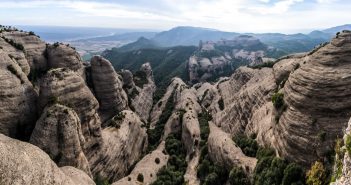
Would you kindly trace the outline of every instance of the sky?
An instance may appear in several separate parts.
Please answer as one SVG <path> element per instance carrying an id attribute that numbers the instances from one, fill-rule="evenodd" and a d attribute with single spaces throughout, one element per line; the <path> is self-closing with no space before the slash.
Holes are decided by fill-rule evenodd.
<path id="1" fill-rule="evenodd" d="M 300 32 L 306 32 L 351 23 L 351 0 L 0 0 L 0 24 L 7 25 L 39 25 L 62 26 L 97 27 L 139 29 L 166 30 L 178 26 L 190 26 L 203 27 L 235 32 L 252 32 L 256 33 L 271 32 L 293 33 Z"/>

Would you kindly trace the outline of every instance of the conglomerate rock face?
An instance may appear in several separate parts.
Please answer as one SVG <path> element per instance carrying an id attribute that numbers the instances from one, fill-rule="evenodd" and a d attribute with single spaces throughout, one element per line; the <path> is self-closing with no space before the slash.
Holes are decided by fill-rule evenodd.
<path id="1" fill-rule="evenodd" d="M 80 120 L 77 114 L 71 109 L 62 105 L 54 104 L 54 105 L 46 107 L 43 113 L 40 118 L 37 122 L 30 139 L 30 143 L 37 146 L 47 153 L 55 163 L 59 166 L 73 166 L 85 172 L 91 176 L 90 168 L 82 148 L 84 147 L 85 140 L 82 134 Z"/>
<path id="2" fill-rule="evenodd" d="M 0 164 L 0 172 L 1 176 L 0 180 L 0 184 L 11 184 L 15 185 L 30 184 L 55 185 L 78 185 L 76 184 L 85 185 L 93 185 L 95 184 L 88 175 L 81 171 L 72 167 L 66 167 L 60 168 L 52 161 L 48 155 L 37 147 L 28 143 L 23 142 L 7 137 L 4 135 L 0 134 L 0 153 L 1 157 Z"/>
<path id="3" fill-rule="evenodd" d="M 277 133 L 276 148 L 280 154 L 294 160 L 309 163 L 319 158 L 323 158 L 333 147 L 336 138 L 342 134 L 342 130 L 346 127 L 351 111 L 351 89 L 351 77 L 350 73 L 351 67 L 351 32 L 342 32 L 328 44 L 322 47 L 309 55 L 301 66 L 292 73 L 288 79 L 283 89 L 285 102 L 288 108 L 282 115 L 276 129 L 281 132 Z"/>
<path id="4" fill-rule="evenodd" d="M 110 182 L 116 181 L 126 175 L 130 167 L 140 159 L 144 153 L 146 149 L 147 145 L 147 138 L 146 129 L 144 124 L 137 115 L 136 113 L 126 110 L 121 112 L 113 118 L 111 119 L 106 128 L 102 130 L 103 145 L 101 151 L 101 156 L 91 161 L 92 171 L 95 176 L 100 176 L 110 180 Z"/>
<path id="5" fill-rule="evenodd" d="M 43 110 L 45 106 L 51 103 L 59 103 L 73 109 L 77 114 L 80 120 L 81 124 L 82 132 L 85 139 L 85 149 L 90 150 L 92 148 L 98 149 L 101 144 L 102 140 L 101 135 L 101 123 L 100 118 L 97 112 L 99 106 L 98 102 L 93 95 L 88 87 L 87 87 L 83 78 L 76 73 L 68 69 L 64 68 L 59 68 L 57 69 L 53 69 L 47 72 L 47 73 L 43 78 L 40 83 L 39 106 L 40 109 Z"/>
<path id="6" fill-rule="evenodd" d="M 15 31 L 10 31 L 12 32 L 6 32 L 2 33 L 3 37 L 9 40 L 11 40 L 15 43 L 20 44 L 22 45 L 24 50 L 25 50 L 25 55 L 31 70 L 42 71 L 48 70 L 47 69 L 46 48 L 46 43 L 39 38 L 39 37 L 35 35 L 31 35 L 25 32 Z"/>
<path id="7" fill-rule="evenodd" d="M 79 74 L 84 78 L 84 69 L 82 60 L 78 52 L 68 45 L 55 43 L 55 44 L 47 46 L 48 67 L 49 69 L 56 68 L 67 68 L 78 73 Z"/>
<path id="8" fill-rule="evenodd" d="M 36 108 L 37 94 L 34 90 L 32 85 L 25 74 L 20 66 L 7 55 L 9 54 L 0 50 L 0 118 L 0 133 L 4 134 L 11 137 L 21 139 L 27 140 L 29 137 L 31 132 L 34 127 L 37 116 Z"/>
<path id="9" fill-rule="evenodd" d="M 91 74 L 93 85 L 94 92 L 100 106 L 99 109 L 100 114 L 103 121 L 104 122 L 109 119 L 116 115 L 120 111 L 128 109 L 128 99 L 127 95 L 123 89 L 123 83 L 120 78 L 121 78 L 115 71 L 113 67 L 109 61 L 105 59 L 100 56 L 94 56 L 91 60 Z"/>
<path id="10" fill-rule="evenodd" d="M 208 140 L 208 146 L 209 154 L 212 160 L 217 164 L 219 164 L 230 170 L 235 166 L 242 167 L 247 174 L 252 174 L 256 166 L 257 159 L 250 157 L 245 156 L 245 155 L 239 147 L 238 148 L 231 138 L 229 134 L 224 132 L 218 127 L 212 123 L 210 123 L 210 134 Z"/>
<path id="11" fill-rule="evenodd" d="M 144 79 L 148 82 L 141 87 L 135 86 L 131 89 L 134 89 L 131 93 L 130 96 L 134 96 L 135 97 L 131 97 L 131 101 L 130 105 L 143 121 L 146 122 L 148 121 L 151 109 L 152 109 L 153 103 L 153 95 L 156 90 L 156 86 L 153 79 L 153 75 L 151 67 L 149 63 L 146 63 L 141 66 L 140 71 L 143 71 L 146 75 L 146 79 Z M 131 95 L 132 94 L 134 94 L 135 89 L 138 93 L 135 95 Z"/>
<path id="12" fill-rule="evenodd" d="M 163 167 L 165 167 L 169 158 L 169 155 L 165 154 L 164 153 L 165 147 L 165 143 L 164 141 L 160 143 L 160 144 L 157 148 L 157 149 L 148 154 L 141 159 L 136 165 L 132 172 L 128 175 L 112 184 L 113 185 L 137 185 L 141 183 L 137 179 L 138 175 L 141 174 L 143 175 L 143 183 L 146 184 L 150 184 L 156 180 L 158 171 Z"/>

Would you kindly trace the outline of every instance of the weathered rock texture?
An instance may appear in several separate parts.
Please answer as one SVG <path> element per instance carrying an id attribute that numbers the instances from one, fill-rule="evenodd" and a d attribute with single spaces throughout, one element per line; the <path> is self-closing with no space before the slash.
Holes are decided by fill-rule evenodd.
<path id="1" fill-rule="evenodd" d="M 52 161 L 48 155 L 37 147 L 33 145 L 10 138 L 0 134 L 0 154 L 1 158 L 0 163 L 0 184 L 6 184 L 17 185 L 30 184 L 53 185 L 94 185 L 95 183 L 90 179 L 88 175 L 81 171 L 72 167 L 66 167 L 60 168 Z"/>
<path id="2" fill-rule="evenodd" d="M 342 156 L 335 155 L 337 156 L 336 160 L 342 160 L 342 172 L 340 177 L 333 183 L 330 184 L 333 185 L 347 185 L 351 183 L 351 154 L 347 151 L 345 146 L 342 148 L 341 149 L 343 154 L 343 158 L 339 158 L 339 159 L 337 158 Z M 348 126 L 345 131 L 345 134 L 343 138 L 344 143 L 347 143 L 347 137 L 350 137 L 351 135 L 351 120 L 349 120 Z M 338 166 L 334 166 L 337 168 L 338 168 Z"/>
<path id="3" fill-rule="evenodd" d="M 14 41 L 14 43 L 20 44 L 24 47 L 26 58 L 28 62 L 31 69 L 38 71 L 45 71 L 47 68 L 46 49 L 46 43 L 43 41 L 38 37 L 34 35 L 31 35 L 25 32 L 13 31 L 9 32 L 5 32 L 1 34 L 6 38 Z"/>
<path id="4" fill-rule="evenodd" d="M 247 174 L 252 174 L 256 166 L 257 159 L 250 157 L 245 156 L 240 148 L 236 146 L 230 135 L 226 133 L 212 123 L 209 123 L 210 127 L 210 134 L 208 140 L 208 151 L 210 156 L 214 163 L 223 166 L 228 170 L 231 170 L 235 166 L 241 167 L 245 170 Z"/>
<path id="5" fill-rule="evenodd" d="M 149 63 L 146 63 L 142 65 L 140 70 L 145 72 L 146 74 L 147 82 L 149 83 L 145 84 L 144 84 L 142 88 L 140 88 L 137 86 L 134 87 L 138 92 L 136 96 L 132 98 L 131 105 L 136 113 L 137 113 L 144 122 L 147 122 L 152 108 L 153 102 L 153 95 L 156 89 L 156 87 L 153 78 L 152 71 L 151 67 Z"/>
<path id="6" fill-rule="evenodd" d="M 19 65 L 8 56 L 8 54 L 0 50 L 0 108 L 0 133 L 1 133 L 14 138 L 24 139 L 28 139 L 33 128 L 37 118 L 36 105 L 37 95 L 32 85 Z"/>
<path id="7" fill-rule="evenodd" d="M 77 114 L 71 109 L 67 107 L 57 104 L 55 104 L 49 107 L 46 107 L 42 115 L 38 121 L 37 120 L 36 126 L 31 136 L 30 142 L 45 151 L 58 166 L 73 166 L 85 172 L 91 176 L 90 168 L 88 162 L 82 149 L 84 146 L 85 141 L 81 129 L 81 125 L 80 120 Z"/>
<path id="8" fill-rule="evenodd" d="M 122 87 L 123 83 L 120 78 L 115 71 L 113 67 L 109 61 L 105 59 L 100 56 L 94 56 L 91 60 L 91 75 L 95 94 L 100 104 L 99 111 L 103 121 L 104 122 L 114 116 L 119 112 L 123 110 L 128 109 L 128 98 L 125 92 Z"/>
<path id="9" fill-rule="evenodd" d="M 223 111 L 217 112 L 218 113 L 213 112 L 215 124 L 225 131 L 234 135 L 244 132 L 249 135 L 256 132 L 258 142 L 263 145 L 270 145 L 270 143 L 274 137 L 272 133 L 272 127 L 274 127 L 273 121 L 273 106 L 271 101 L 271 97 L 276 87 L 272 71 L 272 69 L 266 68 L 259 70 L 252 69 L 245 67 L 240 67 L 230 78 L 230 79 L 217 84 L 220 98 L 215 98 L 215 100 L 223 99 Z M 214 103 L 220 104 L 219 101 Z"/>
<path id="10" fill-rule="evenodd" d="M 176 97 L 180 96 L 180 91 L 186 87 L 186 84 L 179 78 L 174 78 L 169 86 L 168 86 L 166 91 L 162 98 L 155 104 L 150 115 L 151 123 L 150 122 L 150 127 L 153 128 L 159 119 L 166 106 L 166 104 L 168 100 L 171 96 L 173 92 L 175 92 L 173 98 L 178 99 L 180 99 Z M 177 101 L 176 99 L 175 103 Z"/>
<path id="11" fill-rule="evenodd" d="M 2 38 L 0 38 L 0 44 L 1 48 L 0 49 L 5 53 L 19 65 L 24 73 L 27 75 L 30 73 L 30 67 L 23 51 L 18 49 L 17 49 L 7 42 Z"/>
<path id="12" fill-rule="evenodd" d="M 158 147 L 158 148 L 149 154 L 144 157 L 143 158 L 143 159 L 138 162 L 132 172 L 127 176 L 112 184 L 113 185 L 136 185 L 143 184 L 148 185 L 154 182 L 157 178 L 157 174 L 159 170 L 163 167 L 167 165 L 168 159 L 170 157 L 162 152 L 165 150 L 165 142 L 163 141 Z M 143 183 L 139 182 L 136 177 L 140 174 L 141 174 L 143 175 L 144 179 Z"/>
<path id="13" fill-rule="evenodd" d="M 127 175 L 128 171 L 141 157 L 145 151 L 147 146 L 147 137 L 145 125 L 135 113 L 130 111 L 123 111 L 110 120 L 109 126 L 102 131 L 103 142 L 102 153 L 99 159 L 98 159 L 91 164 L 93 174 L 106 178 L 113 182 Z"/>
<path id="14" fill-rule="evenodd" d="M 85 71 L 84 71 L 82 59 L 77 51 L 68 45 L 55 43 L 57 44 L 49 45 L 48 44 L 47 50 L 48 64 L 48 68 L 67 68 L 78 73 L 79 74 L 84 78 Z"/>
<path id="15" fill-rule="evenodd" d="M 336 138 L 342 134 L 342 129 L 346 127 L 351 111 L 351 93 L 350 89 L 351 85 L 351 77 L 350 73 L 351 67 L 351 32 L 343 32 L 331 41 L 331 43 L 324 46 L 309 55 L 303 65 L 292 73 L 289 78 L 284 87 L 284 98 L 285 102 L 288 106 L 287 110 L 283 113 L 277 126 L 277 137 L 275 146 L 280 155 L 285 156 L 289 159 L 300 161 L 307 164 L 325 156 L 333 147 Z"/>
<path id="16" fill-rule="evenodd" d="M 101 136 L 101 123 L 100 118 L 97 112 L 99 106 L 98 102 L 84 82 L 83 78 L 76 73 L 68 69 L 64 68 L 59 68 L 57 69 L 53 69 L 47 72 L 40 84 L 39 106 L 41 110 L 47 105 L 51 103 L 59 103 L 73 109 L 77 114 L 80 120 L 81 124 L 82 132 L 85 139 L 85 145 L 84 147 L 86 151 L 85 152 L 89 161 L 91 153 L 97 152 L 100 145 L 102 141 Z M 93 148 L 95 150 L 89 150 Z"/>

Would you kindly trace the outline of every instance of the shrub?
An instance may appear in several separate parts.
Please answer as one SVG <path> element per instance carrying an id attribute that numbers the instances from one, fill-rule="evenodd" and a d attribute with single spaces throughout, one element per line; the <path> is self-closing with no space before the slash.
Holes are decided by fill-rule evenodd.
<path id="1" fill-rule="evenodd" d="M 326 139 L 327 133 L 325 131 L 321 131 L 318 133 L 318 137 L 320 141 L 324 142 Z"/>
<path id="2" fill-rule="evenodd" d="M 137 177 L 137 181 L 142 182 L 144 182 L 144 178 L 143 174 L 139 173 Z"/>
<path id="3" fill-rule="evenodd" d="M 230 171 L 229 178 L 230 185 L 249 185 L 250 183 L 249 179 L 242 168 L 240 167 L 235 167 Z"/>
<path id="4" fill-rule="evenodd" d="M 306 184 L 309 185 L 322 185 L 326 184 L 327 180 L 327 174 L 323 164 L 320 162 L 316 161 L 311 167 L 311 169 L 307 172 L 306 177 Z"/>
<path id="5" fill-rule="evenodd" d="M 346 149 L 350 156 L 351 154 L 351 135 L 348 134 L 346 137 L 345 144 Z"/>
<path id="6" fill-rule="evenodd" d="M 252 138 L 247 137 L 241 133 L 233 138 L 233 140 L 242 150 L 244 154 L 251 157 L 255 157 L 258 149 L 259 147 L 256 141 Z"/>
<path id="7" fill-rule="evenodd" d="M 97 177 L 96 176 L 94 180 L 96 185 L 110 185 L 109 181 L 105 178 L 104 178 L 99 175 Z"/>
<path id="8" fill-rule="evenodd" d="M 295 163 L 291 163 L 285 168 L 284 172 L 284 176 L 282 181 L 282 185 L 287 185 L 296 184 L 296 185 L 300 184 L 304 184 L 304 171 L 301 166 L 300 166 Z"/>
<path id="9" fill-rule="evenodd" d="M 156 158 L 155 161 L 156 164 L 159 164 L 160 163 L 160 159 L 158 158 Z"/>
<path id="10" fill-rule="evenodd" d="M 217 182 L 218 176 L 216 173 L 212 173 L 208 175 L 205 180 L 204 185 L 222 185 Z"/>
<path id="11" fill-rule="evenodd" d="M 260 69 L 265 67 L 272 68 L 276 62 L 270 61 L 268 62 L 264 62 L 264 63 L 252 66 L 247 66 L 253 69 Z"/>
<path id="12" fill-rule="evenodd" d="M 222 98 L 218 101 L 218 103 L 220 110 L 224 110 L 224 102 Z"/>
<path id="13" fill-rule="evenodd" d="M 137 70 L 133 76 L 133 78 L 135 85 L 141 88 L 143 88 L 144 85 L 148 83 L 147 75 L 145 71 L 143 71 L 139 70 L 138 72 Z"/>
<path id="14" fill-rule="evenodd" d="M 272 102 L 274 106 L 276 109 L 280 109 L 284 104 L 284 94 L 282 93 L 277 92 L 273 94 L 272 98 Z"/>

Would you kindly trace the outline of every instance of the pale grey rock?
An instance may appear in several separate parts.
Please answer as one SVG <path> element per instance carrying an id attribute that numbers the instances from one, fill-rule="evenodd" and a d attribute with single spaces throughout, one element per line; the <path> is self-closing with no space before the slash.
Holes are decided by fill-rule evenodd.
<path id="1" fill-rule="evenodd" d="M 67 68 L 71 70 L 76 72 L 84 78 L 85 78 L 85 71 L 84 69 L 82 60 L 78 52 L 76 52 L 73 48 L 68 45 L 62 44 L 54 44 L 52 45 L 48 45 L 47 47 L 48 67 L 49 69 L 54 68 Z"/>
<path id="2" fill-rule="evenodd" d="M 45 109 L 39 120 L 37 122 L 30 139 L 30 143 L 37 146 L 47 153 L 55 163 L 59 166 L 73 166 L 85 172 L 91 177 L 91 173 L 89 165 L 82 148 L 84 147 L 85 140 L 82 134 L 80 120 L 77 114 L 72 109 L 62 105 L 55 104 L 45 108 Z"/>
<path id="3" fill-rule="evenodd" d="M 14 138 L 18 138 L 26 140 L 29 138 L 31 132 L 34 127 L 37 116 L 36 106 L 37 94 L 34 90 L 33 86 L 29 81 L 26 75 L 22 70 L 20 66 L 8 56 L 8 54 L 0 50 L 0 108 L 0 133 L 1 133 Z"/>
<path id="4" fill-rule="evenodd" d="M 13 31 L 9 32 L 5 32 L 1 34 L 6 38 L 12 40 L 16 43 L 23 45 L 26 57 L 26 58 L 31 69 L 32 70 L 40 71 L 44 71 L 47 70 L 47 60 L 45 56 L 46 56 L 46 43 L 43 41 L 38 37 L 34 35 L 31 35 L 25 32 Z"/>
<path id="5" fill-rule="evenodd" d="M 113 185 L 138 185 L 143 184 L 148 185 L 153 183 L 157 178 L 157 174 L 161 168 L 166 166 L 169 158 L 170 157 L 162 152 L 165 150 L 165 143 L 166 142 L 162 141 L 155 151 L 153 151 L 142 158 L 136 165 L 132 172 L 127 176 L 112 184 Z M 137 176 L 141 173 L 143 175 L 144 179 L 143 183 L 142 183 L 137 180 Z M 159 162 L 156 162 L 158 158 Z"/>
<path id="6" fill-rule="evenodd" d="M 5 53 L 7 53 L 10 58 L 15 61 L 20 66 L 22 70 L 25 74 L 25 75 L 29 75 L 30 71 L 30 67 L 23 51 L 18 49 L 17 49 L 10 44 L 5 41 L 4 39 L 0 38 L 0 46 L 1 46 L 0 50 L 1 50 Z"/>
<path id="7" fill-rule="evenodd" d="M 111 118 L 116 115 L 120 111 L 128 109 L 128 99 L 127 95 L 123 89 L 123 83 L 120 79 L 120 77 L 115 71 L 113 67 L 109 61 L 100 56 L 94 56 L 91 60 L 91 74 L 95 95 L 100 104 L 99 111 L 103 122 Z"/>
<path id="8" fill-rule="evenodd" d="M 210 129 L 210 134 L 208 140 L 208 149 L 209 155 L 214 163 L 224 167 L 230 171 L 234 166 L 241 167 L 248 174 L 253 174 L 255 167 L 256 167 L 257 159 L 250 157 L 245 156 L 240 148 L 236 146 L 230 135 L 226 133 L 212 123 L 209 123 Z"/>
<path id="9" fill-rule="evenodd" d="M 100 118 L 97 112 L 99 106 L 98 102 L 93 95 L 90 90 L 86 85 L 82 77 L 76 73 L 66 68 L 58 68 L 47 71 L 47 73 L 42 79 L 40 83 L 39 106 L 40 110 L 43 110 L 45 106 L 53 102 L 59 103 L 73 109 L 77 114 L 80 120 L 81 124 L 82 131 L 85 141 L 84 152 L 89 161 L 92 156 L 96 153 L 101 145 L 102 140 L 101 133 L 101 123 Z"/>
<path id="10" fill-rule="evenodd" d="M 17 185 L 30 184 L 53 185 L 75 185 L 79 184 L 90 185 L 96 184 L 90 179 L 88 175 L 81 171 L 72 167 L 66 167 L 60 168 L 52 161 L 48 155 L 37 147 L 28 143 L 22 142 L 5 136 L 0 133 L 0 153 L 1 157 L 0 164 L 0 184 L 6 184 Z"/>
<path id="11" fill-rule="evenodd" d="M 95 176 L 99 175 L 100 176 L 107 179 L 111 182 L 117 181 L 119 179 L 127 175 L 129 168 L 140 159 L 146 150 L 147 146 L 147 139 L 146 128 L 144 124 L 137 115 L 137 114 L 131 111 L 125 110 L 120 113 L 112 119 L 108 126 L 102 130 L 103 145 L 101 151 L 101 156 L 95 160 L 91 162 L 92 171 Z"/>
<path id="12" fill-rule="evenodd" d="M 153 95 L 156 90 L 156 86 L 153 79 L 151 67 L 149 63 L 147 63 L 142 65 L 140 70 L 145 72 L 148 83 L 143 85 L 143 87 L 141 88 L 137 86 L 134 86 L 131 93 L 133 94 L 135 90 L 139 92 L 135 95 L 136 96 L 131 98 L 131 103 L 130 105 L 132 109 L 136 112 L 141 119 L 142 121 L 147 122 L 149 118 L 150 112 L 152 108 L 153 104 Z M 130 92 L 129 95 L 131 95 Z"/>

